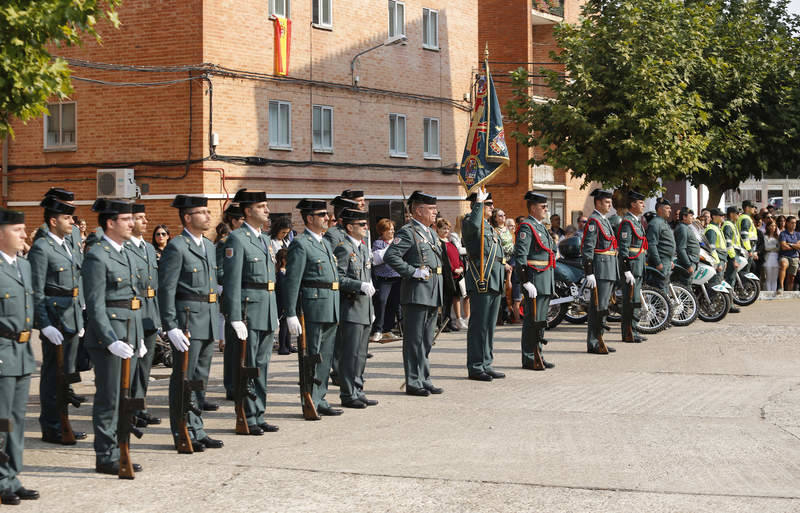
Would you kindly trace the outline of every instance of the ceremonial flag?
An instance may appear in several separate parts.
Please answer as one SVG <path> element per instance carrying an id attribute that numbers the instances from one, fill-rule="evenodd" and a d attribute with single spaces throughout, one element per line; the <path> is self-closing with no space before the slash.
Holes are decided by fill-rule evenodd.
<path id="1" fill-rule="evenodd" d="M 274 62 L 274 68 L 275 74 L 285 76 L 288 74 L 289 63 L 291 32 L 291 20 L 281 16 L 274 16 L 274 29 L 275 39 Z"/>
<path id="2" fill-rule="evenodd" d="M 485 74 L 478 79 L 475 103 L 465 149 L 459 171 L 459 177 L 468 195 L 477 190 L 491 180 L 496 174 L 509 165 L 509 155 L 505 140 L 503 124 L 499 103 L 489 70 L 488 59 L 484 63 Z"/>

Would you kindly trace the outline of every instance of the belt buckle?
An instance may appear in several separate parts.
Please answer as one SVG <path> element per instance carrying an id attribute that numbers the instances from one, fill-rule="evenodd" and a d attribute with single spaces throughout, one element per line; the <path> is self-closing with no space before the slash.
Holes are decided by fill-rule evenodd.
<path id="1" fill-rule="evenodd" d="M 155 297 L 155 292 L 153 288 L 149 287 L 148 287 L 146 292 L 146 296 L 147 298 L 151 298 Z"/>
<path id="2" fill-rule="evenodd" d="M 209 294 L 208 298 L 208 302 L 211 303 L 216 303 L 217 301 L 217 294 L 212 292 L 212 293 Z"/>
<path id="3" fill-rule="evenodd" d="M 267 284 L 267 291 L 274 291 L 275 289 L 275 282 L 271 281 L 268 281 Z"/>
<path id="4" fill-rule="evenodd" d="M 338 291 L 339 289 L 339 283 L 335 281 L 336 282 L 332 282 L 331 286 L 331 290 Z"/>
<path id="5" fill-rule="evenodd" d="M 79 295 L 79 289 L 80 288 L 76 287 L 72 289 L 72 297 L 78 297 Z"/>
<path id="6" fill-rule="evenodd" d="M 31 331 L 27 330 L 29 331 L 23 331 L 19 333 L 17 340 L 17 342 L 22 343 L 26 343 L 30 340 Z"/>
<path id="7" fill-rule="evenodd" d="M 485 280 L 477 280 L 476 283 L 476 287 L 479 293 L 484 293 L 488 292 L 488 281 L 484 279 Z"/>
<path id="8" fill-rule="evenodd" d="M 436 273 L 437 275 L 441 275 L 442 273 L 442 267 L 437 267 L 436 269 Z"/>
<path id="9" fill-rule="evenodd" d="M 131 299 L 130 308 L 132 310 L 139 310 L 141 307 L 141 302 L 138 297 L 135 297 Z"/>

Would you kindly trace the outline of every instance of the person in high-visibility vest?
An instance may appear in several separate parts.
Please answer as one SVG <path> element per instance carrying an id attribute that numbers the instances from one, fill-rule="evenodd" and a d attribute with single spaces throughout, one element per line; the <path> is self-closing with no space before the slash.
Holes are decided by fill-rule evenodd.
<path id="1" fill-rule="evenodd" d="M 728 250 L 728 257 L 724 273 L 725 281 L 732 285 L 735 285 L 736 274 L 739 270 L 736 263 L 736 247 L 742 247 L 742 241 L 737 226 L 734 224 L 740 216 L 739 208 L 735 206 L 729 206 L 726 211 L 726 217 L 721 226 L 722 232 L 725 239 Z M 738 308 L 732 305 L 730 311 L 734 313 L 738 312 Z"/>
<path id="2" fill-rule="evenodd" d="M 714 284 L 720 283 L 723 278 L 722 273 L 728 258 L 728 252 L 724 237 L 719 227 L 723 219 L 723 214 L 721 210 L 717 208 L 710 209 L 711 221 L 706 226 L 704 236 L 712 247 L 710 249 L 713 257 L 715 257 L 715 269 L 718 275 L 709 283 Z"/>
<path id="3" fill-rule="evenodd" d="M 750 260 L 757 259 L 756 248 L 758 236 L 757 229 L 753 220 L 752 216 L 755 215 L 756 207 L 751 201 L 745 200 L 742 204 L 743 213 L 739 215 L 736 221 L 736 225 L 742 241 L 742 247 L 750 253 Z"/>

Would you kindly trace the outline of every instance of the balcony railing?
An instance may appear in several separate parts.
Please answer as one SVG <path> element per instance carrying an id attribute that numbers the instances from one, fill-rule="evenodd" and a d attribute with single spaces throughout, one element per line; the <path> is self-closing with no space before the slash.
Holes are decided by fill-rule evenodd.
<path id="1" fill-rule="evenodd" d="M 563 18 L 564 16 L 564 0 L 532 0 L 532 6 L 535 11 L 542 12 Z"/>

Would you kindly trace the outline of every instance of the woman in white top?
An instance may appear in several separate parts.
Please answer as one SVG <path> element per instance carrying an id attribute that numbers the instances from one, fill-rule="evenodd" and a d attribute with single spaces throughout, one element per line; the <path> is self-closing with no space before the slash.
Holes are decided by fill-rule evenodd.
<path id="1" fill-rule="evenodd" d="M 469 298 L 466 294 L 466 289 L 460 290 L 460 301 L 457 297 L 453 305 L 452 316 L 454 317 L 452 321 L 454 325 L 461 329 L 467 329 L 468 325 L 468 321 L 470 314 L 470 307 Z M 461 232 L 464 215 L 457 216 L 455 228 L 450 233 L 448 237 L 449 241 L 457 248 L 462 258 L 462 260 L 466 258 L 467 252 L 461 241 Z M 464 280 L 461 280 L 460 284 L 464 284 Z"/>
<path id="2" fill-rule="evenodd" d="M 778 236 L 777 225 L 774 220 L 770 220 L 765 224 L 764 247 L 765 260 L 763 266 L 765 277 L 763 290 L 770 291 L 777 291 L 777 279 L 779 272 L 778 252 L 780 247 Z"/>

